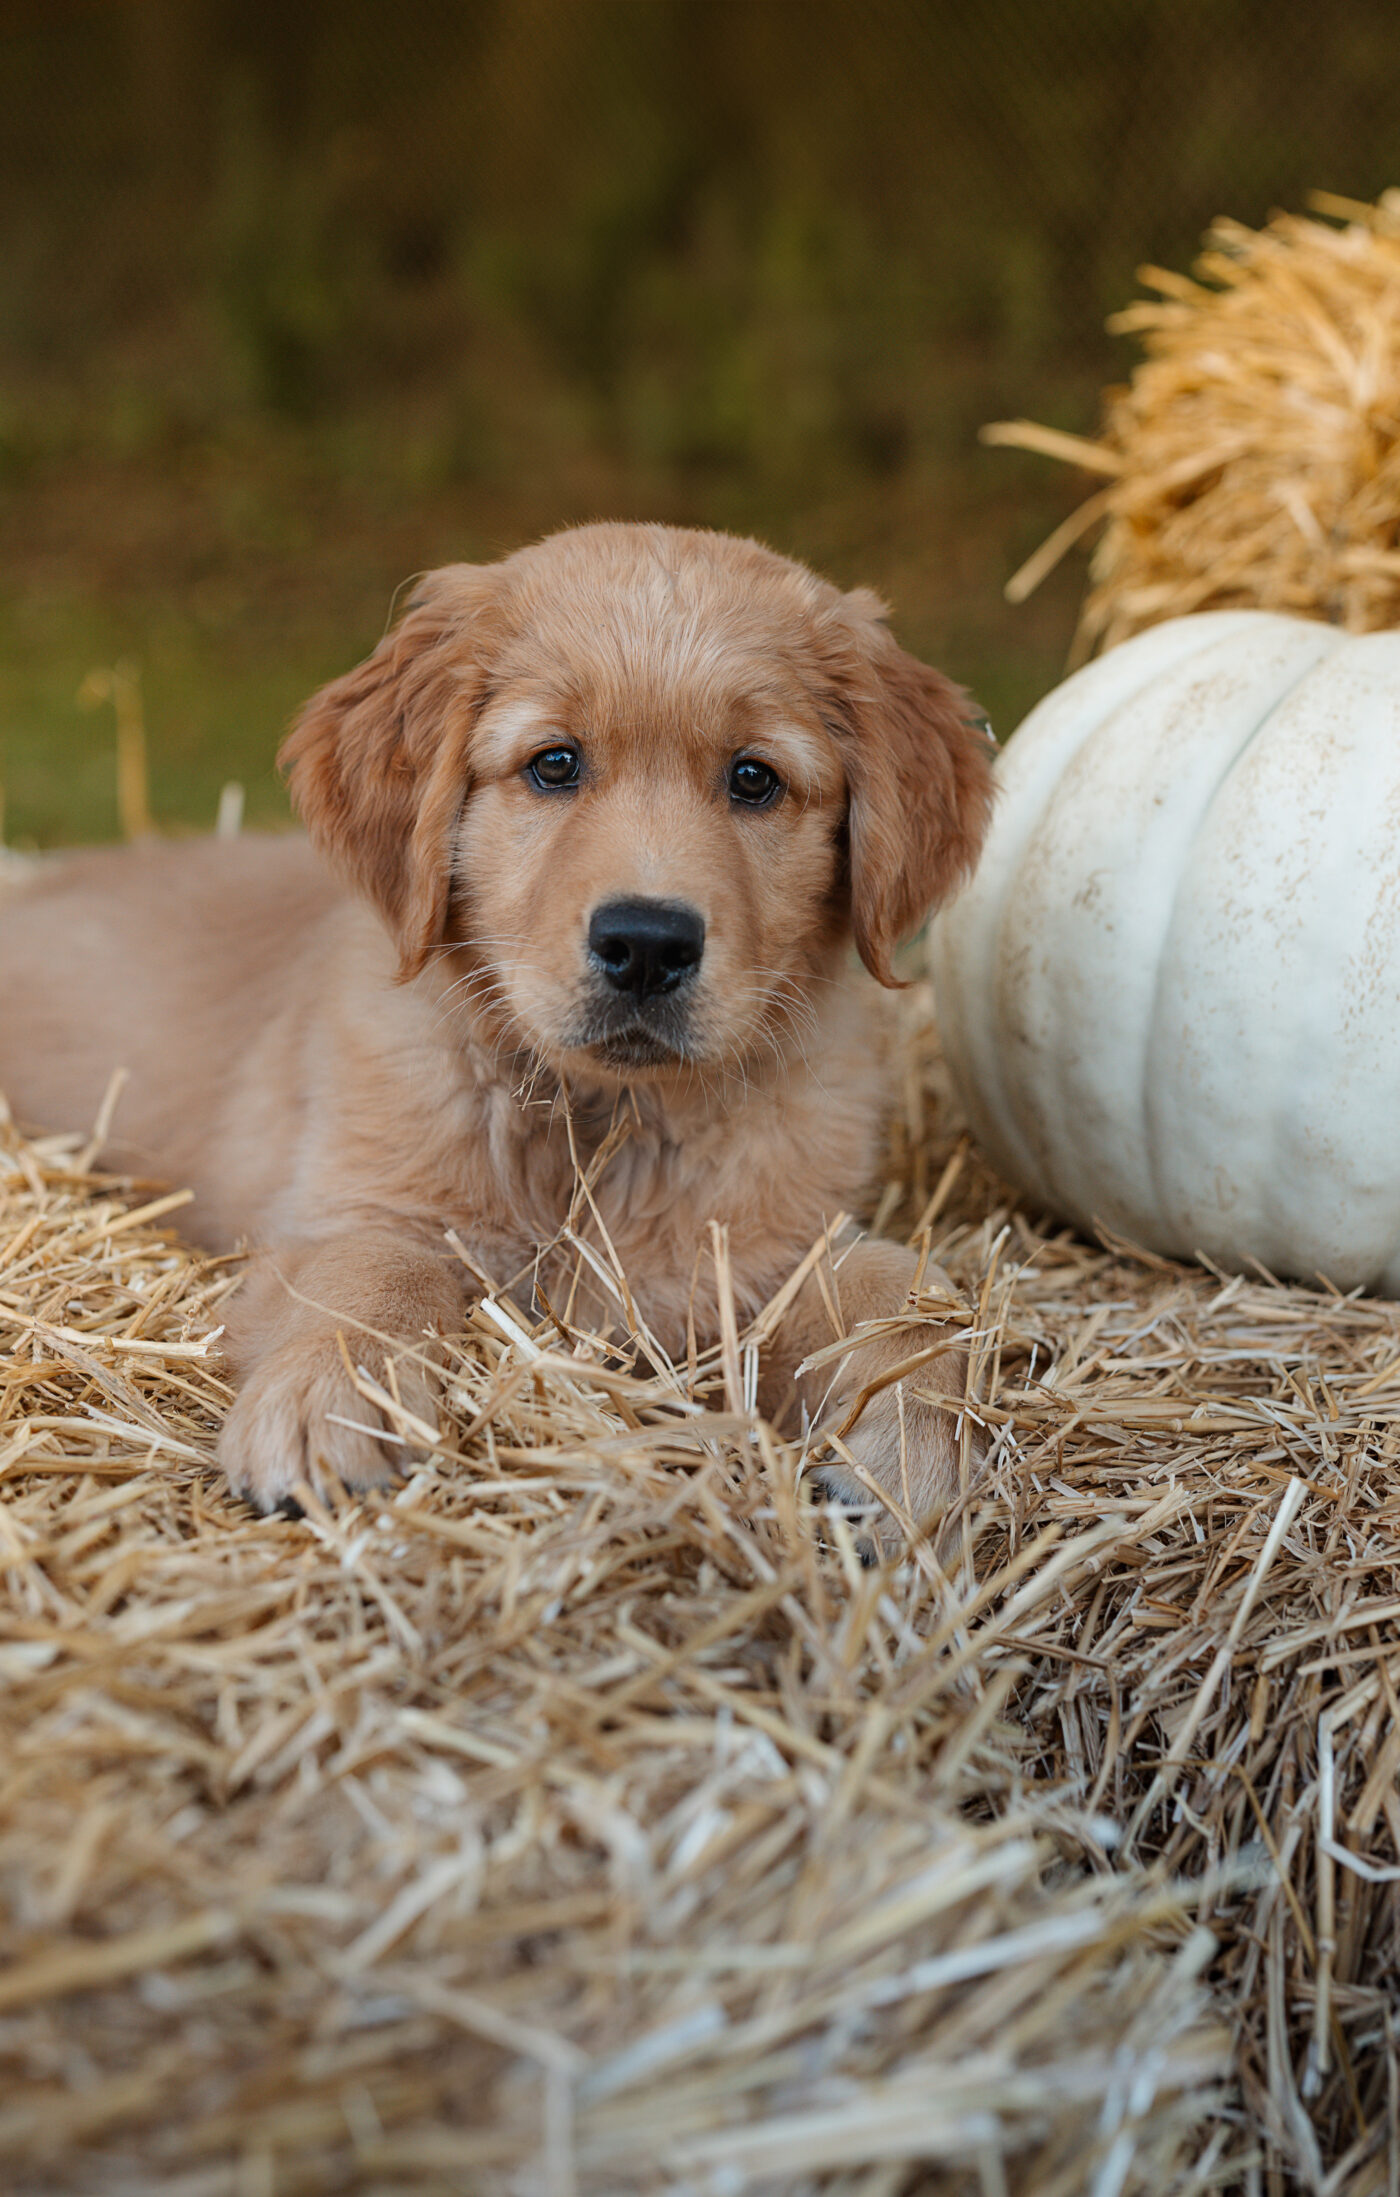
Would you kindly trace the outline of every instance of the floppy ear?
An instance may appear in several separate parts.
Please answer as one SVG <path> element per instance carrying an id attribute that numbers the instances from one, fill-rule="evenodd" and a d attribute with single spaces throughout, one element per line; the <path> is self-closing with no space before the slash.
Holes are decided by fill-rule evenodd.
<path id="1" fill-rule="evenodd" d="M 886 608 L 872 592 L 861 588 L 840 598 L 822 618 L 820 648 L 827 678 L 827 714 L 844 752 L 849 792 L 850 889 L 853 933 L 862 960 L 882 985 L 897 986 L 891 962 L 894 947 L 971 874 L 989 819 L 992 790 L 988 742 L 979 713 L 963 689 L 900 649 L 884 622 Z"/>
<path id="2" fill-rule="evenodd" d="M 305 707 L 278 755 L 295 804 L 315 844 L 377 904 L 400 948 L 399 982 L 415 977 L 444 936 L 451 897 L 452 834 L 468 788 L 470 733 L 486 689 L 482 628 L 494 592 L 488 569 L 457 565 L 436 571 L 420 582 L 400 623 L 363 664 L 319 691 Z"/>

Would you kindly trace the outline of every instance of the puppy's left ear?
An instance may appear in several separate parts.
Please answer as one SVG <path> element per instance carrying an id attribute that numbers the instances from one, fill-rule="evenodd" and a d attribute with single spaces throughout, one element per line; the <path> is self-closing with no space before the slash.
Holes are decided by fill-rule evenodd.
<path id="1" fill-rule="evenodd" d="M 972 872 L 989 820 L 992 792 L 989 743 L 980 714 L 965 691 L 900 648 L 885 623 L 886 607 L 870 590 L 860 589 L 840 597 L 821 618 L 819 652 L 826 676 L 825 713 L 843 749 L 849 790 L 850 885 L 853 935 L 862 960 L 882 985 L 897 987 L 891 959 L 895 947 Z"/>
<path id="2" fill-rule="evenodd" d="M 377 905 L 399 947 L 399 982 L 415 977 L 445 935 L 451 898 L 453 829 L 468 791 L 470 738 L 487 684 L 486 662 L 495 589 L 494 568 L 455 566 L 422 577 L 401 621 L 358 668 L 321 689 L 304 709 L 278 755 L 294 801 L 314 843 Z"/>

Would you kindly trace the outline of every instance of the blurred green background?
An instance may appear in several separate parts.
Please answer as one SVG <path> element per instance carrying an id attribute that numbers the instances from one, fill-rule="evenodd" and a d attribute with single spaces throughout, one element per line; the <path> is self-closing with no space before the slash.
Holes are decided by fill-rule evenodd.
<path id="1" fill-rule="evenodd" d="M 977 447 L 978 424 L 1011 413 L 1092 430 L 1100 386 L 1132 361 L 1101 329 L 1146 257 L 1184 265 L 1216 212 L 1255 222 L 1316 186 L 1367 198 L 1400 177 L 1400 12 L 1385 0 L 979 0 L 395 0 L 31 0 L 0 0 L 0 760 L 10 840 L 43 844 L 116 830 L 111 711 L 77 707 L 85 674 L 125 658 L 141 672 L 157 818 L 207 826 L 226 777 L 244 781 L 252 819 L 284 814 L 271 757 L 296 702 L 375 643 L 403 579 L 436 561 L 493 557 L 546 529 L 592 516 L 654 517 L 740 529 L 890 596 L 905 641 L 970 683 L 1004 732 L 1061 673 L 1083 571 L 1074 560 L 1021 611 L 1003 603 L 1002 581 L 1081 494 L 1083 482 L 1040 460 Z"/>

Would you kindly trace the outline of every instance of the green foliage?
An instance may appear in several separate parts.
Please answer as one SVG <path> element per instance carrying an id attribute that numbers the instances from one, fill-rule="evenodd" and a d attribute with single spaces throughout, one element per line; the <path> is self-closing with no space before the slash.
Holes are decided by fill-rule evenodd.
<path id="1" fill-rule="evenodd" d="M 314 639 L 294 630 L 276 632 L 273 649 L 243 647 L 176 610 L 147 603 L 140 621 L 131 621 L 88 599 L 0 609 L 0 782 L 6 790 L 6 835 L 16 844 L 43 844 L 113 837 L 118 829 L 112 711 L 80 707 L 80 689 L 93 670 L 117 660 L 137 623 L 153 810 L 159 821 L 212 829 L 221 787 L 230 777 L 244 783 L 250 824 L 285 821 L 287 804 L 272 767 L 277 738 L 305 693 L 340 665 Z"/>
<path id="2" fill-rule="evenodd" d="M 253 404 L 308 419 L 333 389 L 332 363 L 354 330 L 356 294 L 363 288 L 366 268 L 356 265 L 351 226 L 338 218 L 345 193 L 345 163 L 335 147 L 325 162 L 296 161 L 270 139 L 251 74 L 239 69 L 226 86 L 220 164 L 211 212 L 211 273 L 236 386 Z"/>
<path id="3" fill-rule="evenodd" d="M 1084 0 L 1052 8 L 990 0 L 971 13 L 920 0 L 517 0 L 402 0 L 390 20 L 376 0 L 310 0 L 276 13 L 218 0 L 142 0 L 55 23 L 36 17 L 1 35 L 9 80 L 23 91 L 0 230 L 0 378 L 42 360 L 62 385 L 133 349 L 174 419 L 217 420 L 232 404 L 313 423 L 392 391 L 432 418 L 436 462 L 465 473 L 553 438 L 666 468 L 722 465 L 792 477 L 897 471 L 940 426 L 939 384 L 950 347 L 977 343 L 1003 379 L 1024 380 L 1063 356 L 1108 363 L 1099 324 L 1147 253 L 1183 260 L 1215 211 L 1253 219 L 1317 182 L 1366 196 L 1391 180 L 1400 67 L 1387 0 L 1353 0 L 1335 22 L 1285 0 Z M 109 440 L 131 430 L 130 408 L 106 414 Z M 102 407 L 81 432 L 103 439 Z"/>
<path id="4" fill-rule="evenodd" d="M 235 0 L 112 0 L 103 8 L 17 10 L 0 18 L 7 129 L 0 143 L 0 715 L 12 826 L 44 836 L 105 826 L 83 727 L 64 698 L 96 660 L 131 653 L 147 670 L 158 802 L 205 817 L 224 776 L 268 755 L 295 694 L 373 635 L 397 578 L 442 554 L 495 553 L 540 528 L 604 510 L 746 528 L 893 593 L 922 641 L 990 690 L 1002 723 L 1057 674 L 1067 611 L 1007 614 L 999 581 L 1063 510 L 1073 486 L 972 447 L 980 420 L 1012 410 L 1090 428 L 1100 383 L 1122 366 L 1101 325 L 1146 255 L 1182 264 L 1216 211 L 1253 221 L 1317 184 L 1367 197 L 1393 180 L 1400 63 L 1391 0 L 1350 0 L 1340 13 L 1290 0 L 982 0 L 975 11 L 913 0 L 453 0 L 304 0 L 276 11 Z"/>

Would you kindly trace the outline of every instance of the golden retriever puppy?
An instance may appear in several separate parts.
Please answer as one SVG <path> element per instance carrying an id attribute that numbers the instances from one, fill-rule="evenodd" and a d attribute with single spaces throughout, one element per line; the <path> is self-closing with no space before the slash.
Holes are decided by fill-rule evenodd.
<path id="1" fill-rule="evenodd" d="M 432 572 L 372 657 L 310 701 L 282 755 L 308 835 L 150 846 L 56 859 L 0 904 L 0 1084 L 21 1120 L 66 1129 L 90 1124 L 114 1066 L 129 1069 L 106 1160 L 191 1185 L 190 1234 L 219 1249 L 247 1237 L 259 1252 L 234 1301 L 227 1344 L 239 1385 L 219 1446 L 232 1485 L 266 1509 L 306 1482 L 364 1488 L 389 1477 L 392 1456 L 345 1360 L 384 1366 L 376 1336 L 412 1345 L 399 1364 L 405 1402 L 432 1415 L 431 1340 L 459 1324 L 471 1277 L 445 1232 L 501 1279 L 535 1263 L 542 1302 L 571 1281 L 540 1258 L 576 1204 L 577 1178 L 612 1140 L 578 1227 L 613 1246 L 645 1323 L 668 1352 L 714 1339 L 720 1311 L 708 1224 L 724 1225 L 739 1318 L 761 1309 L 837 1213 L 858 1204 L 878 1156 L 883 1084 L 874 978 L 892 984 L 891 951 L 974 863 L 989 809 L 989 766 L 964 695 L 895 644 L 873 594 L 840 591 L 753 542 L 659 526 L 602 524 L 565 532 L 494 565 Z M 906 1313 L 917 1261 L 895 1244 L 856 1239 L 810 1275 L 784 1318 L 762 1395 L 773 1409 L 793 1387 L 812 1414 L 845 1425 L 848 1453 L 908 1514 L 927 1516 L 955 1486 L 963 1354 L 929 1322 L 879 1330 L 834 1366 L 800 1370 L 834 1335 Z M 880 1378 L 918 1352 L 926 1361 L 900 1385 Z M 868 1500 L 857 1474 L 836 1474 L 839 1492 Z M 617 1321 L 601 1292 L 588 1310 Z"/>

